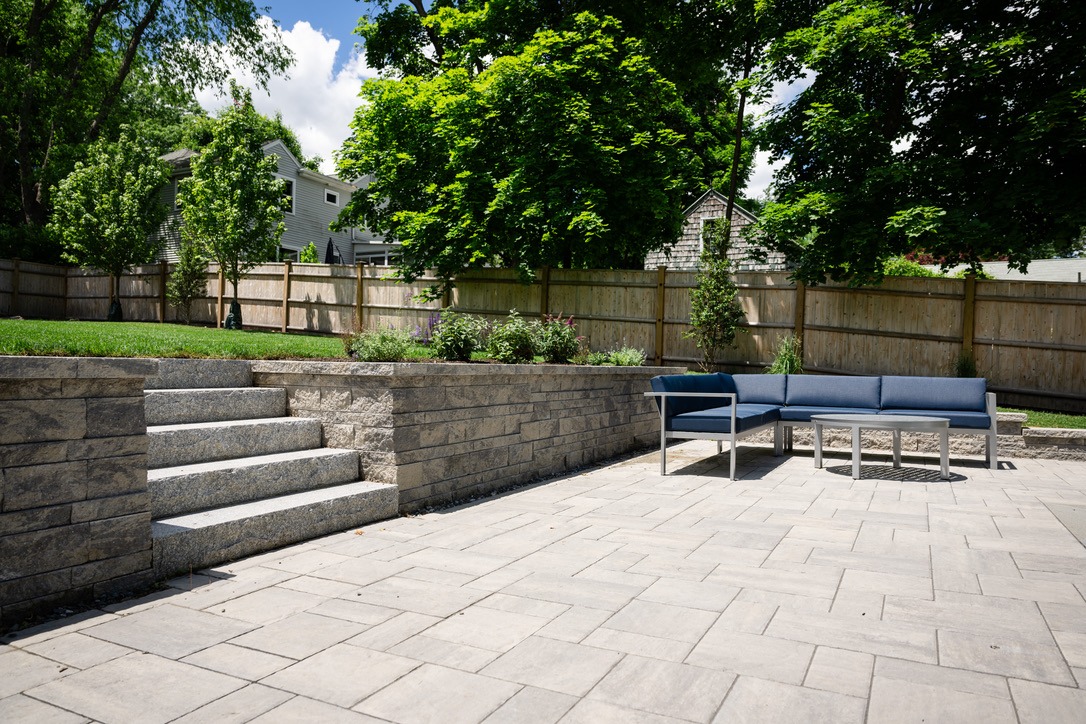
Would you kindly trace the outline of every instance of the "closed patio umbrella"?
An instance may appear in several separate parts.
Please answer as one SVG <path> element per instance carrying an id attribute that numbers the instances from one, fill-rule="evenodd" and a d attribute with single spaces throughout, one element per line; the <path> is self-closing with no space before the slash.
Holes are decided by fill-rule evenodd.
<path id="1" fill-rule="evenodd" d="M 329 238 L 324 259 L 324 263 L 329 264 L 335 263 L 335 248 L 331 238 Z"/>

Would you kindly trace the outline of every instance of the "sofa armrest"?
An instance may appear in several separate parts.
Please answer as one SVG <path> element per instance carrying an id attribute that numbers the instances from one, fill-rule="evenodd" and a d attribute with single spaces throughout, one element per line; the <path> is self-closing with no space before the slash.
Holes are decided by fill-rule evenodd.
<path id="1" fill-rule="evenodd" d="M 731 398 L 727 404 L 731 409 L 731 414 L 732 420 L 731 429 L 735 430 L 736 399 L 738 394 L 729 392 L 679 392 L 654 391 L 642 393 L 647 397 L 654 397 L 659 398 L 661 428 L 662 432 L 666 426 L 666 422 L 668 418 L 667 411 L 667 398 L 672 397 L 723 398 Z"/>

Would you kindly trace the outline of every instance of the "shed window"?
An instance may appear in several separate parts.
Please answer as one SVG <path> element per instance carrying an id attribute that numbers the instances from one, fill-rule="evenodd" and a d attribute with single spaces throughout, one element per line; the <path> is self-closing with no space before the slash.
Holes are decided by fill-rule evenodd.
<path id="1" fill-rule="evenodd" d="M 325 199 L 326 203 L 336 206 L 340 205 L 339 204 L 339 196 L 338 192 L 327 190 L 325 192 Z"/>

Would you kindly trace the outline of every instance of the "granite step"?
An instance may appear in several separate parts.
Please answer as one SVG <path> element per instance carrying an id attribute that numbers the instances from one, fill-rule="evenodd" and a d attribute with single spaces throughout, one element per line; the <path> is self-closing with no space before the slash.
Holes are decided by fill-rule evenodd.
<path id="1" fill-rule="evenodd" d="M 294 417 L 271 418 L 154 426 L 148 426 L 148 469 L 155 469 L 316 448 L 321 446 L 321 423 L 318 419 Z"/>
<path id="2" fill-rule="evenodd" d="M 148 485 L 151 497 L 151 510 L 153 519 L 179 515 L 355 481 L 359 478 L 359 457 L 357 451 L 319 448 L 156 469 L 148 471 Z"/>
<path id="3" fill-rule="evenodd" d="M 349 483 L 191 514 L 160 519 L 152 523 L 153 557 L 156 575 L 161 578 L 193 571 L 305 540 L 396 516 L 398 509 L 398 492 L 395 485 L 361 482 Z"/>
<path id="4" fill-rule="evenodd" d="M 174 389 L 145 390 L 145 405 L 147 424 L 151 426 L 279 417 L 286 414 L 286 391 L 281 388 L 232 387 L 228 388 Z"/>
<path id="5" fill-rule="evenodd" d="M 157 375 L 145 378 L 144 389 L 180 389 L 248 387 L 252 385 L 251 361 L 246 360 L 198 359 L 182 359 L 160 358 Z"/>

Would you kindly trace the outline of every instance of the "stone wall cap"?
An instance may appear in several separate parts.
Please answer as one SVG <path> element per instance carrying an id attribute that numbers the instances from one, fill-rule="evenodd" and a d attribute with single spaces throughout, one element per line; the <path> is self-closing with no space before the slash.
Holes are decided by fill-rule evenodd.
<path id="1" fill-rule="evenodd" d="M 479 376 L 496 375 L 536 375 L 543 373 L 555 375 L 614 374 L 626 373 L 642 377 L 648 372 L 654 375 L 682 373 L 686 369 L 682 367 L 657 367 L 653 366 L 627 367 L 546 364 L 506 364 L 439 362 L 407 362 L 399 363 L 307 361 L 290 360 L 257 360 L 252 363 L 253 373 L 359 376 L 411 377 L 416 376 L 463 375 Z"/>
<path id="2" fill-rule="evenodd" d="M 0 379 L 45 379 L 60 378 L 105 379 L 141 378 L 157 374 L 158 360 L 150 359 L 120 358 L 94 358 L 31 356 L 2 356 L 0 360 Z"/>

